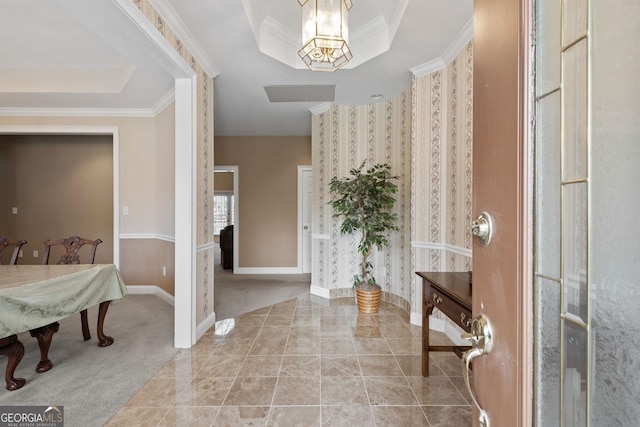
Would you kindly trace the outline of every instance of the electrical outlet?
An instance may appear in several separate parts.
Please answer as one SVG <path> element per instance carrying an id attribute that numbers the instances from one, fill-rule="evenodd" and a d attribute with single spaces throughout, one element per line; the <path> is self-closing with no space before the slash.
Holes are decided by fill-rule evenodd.
<path id="1" fill-rule="evenodd" d="M 163 266 L 162 269 L 162 275 L 165 276 L 166 276 L 166 266 Z"/>
<path id="2" fill-rule="evenodd" d="M 21 249 L 19 252 L 19 258 L 22 258 L 23 256 L 23 252 Z"/>
<path id="3" fill-rule="evenodd" d="M 16 207 L 12 207 L 12 214 L 16 215 L 17 213 L 18 215 L 18 208 Z"/>
<path id="4" fill-rule="evenodd" d="M 129 210 L 128 206 L 123 206 L 123 215 L 127 215 L 129 214 Z"/>
<path id="5" fill-rule="evenodd" d="M 39 254 L 38 250 L 34 250 L 33 253 L 33 257 L 36 258 L 40 255 Z"/>

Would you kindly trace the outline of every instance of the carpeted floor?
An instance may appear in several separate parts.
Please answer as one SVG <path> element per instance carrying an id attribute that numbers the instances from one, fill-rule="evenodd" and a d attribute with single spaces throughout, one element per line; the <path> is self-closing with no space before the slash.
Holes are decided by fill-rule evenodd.
<path id="1" fill-rule="evenodd" d="M 55 366 L 46 373 L 39 374 L 34 371 L 40 355 L 36 340 L 27 333 L 18 334 L 25 347 L 25 354 L 14 375 L 28 380 L 24 388 L 11 392 L 1 387 L 0 392 L 0 406 L 45 405 L 64 406 L 65 427 L 86 427 L 101 426 L 129 400 L 178 351 L 173 346 L 173 307 L 155 296 L 139 295 L 127 295 L 124 299 L 109 308 L 105 321 L 105 334 L 114 337 L 115 341 L 110 347 L 98 348 L 95 333 L 97 307 L 89 309 L 90 328 L 93 338 L 85 343 L 82 336 L 79 315 L 60 321 L 60 331 L 54 335 L 49 357 Z M 2 370 L 6 365 L 6 358 L 2 358 Z"/>
<path id="2" fill-rule="evenodd" d="M 311 274 L 271 275 L 257 275 L 233 274 L 232 270 L 225 270 L 221 267 L 219 246 L 216 248 L 214 259 L 214 307 L 216 314 L 216 320 L 238 317 L 243 314 L 300 296 L 308 294 L 311 278 Z"/>

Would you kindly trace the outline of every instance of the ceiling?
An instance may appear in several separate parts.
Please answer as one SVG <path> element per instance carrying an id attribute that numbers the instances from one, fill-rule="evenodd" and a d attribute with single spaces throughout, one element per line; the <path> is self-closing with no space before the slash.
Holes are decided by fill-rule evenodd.
<path id="1" fill-rule="evenodd" d="M 326 107 L 327 91 L 306 91 L 308 85 L 334 85 L 335 104 L 369 104 L 394 97 L 410 87 L 412 76 L 425 74 L 443 68 L 471 38 L 472 0 L 354 0 L 349 17 L 349 45 L 353 54 L 353 60 L 334 73 L 309 71 L 297 56 L 300 40 L 300 9 L 297 0 L 150 0 L 153 5 L 214 81 L 214 131 L 216 135 L 310 135 L 311 112 Z M 175 67 L 139 29 L 127 15 L 132 0 L 0 0 L 0 38 L 4 41 L 0 61 L 0 115 L 154 115 L 171 101 Z M 270 102 L 265 86 L 295 86 L 293 92 L 278 93 L 296 101 Z"/>

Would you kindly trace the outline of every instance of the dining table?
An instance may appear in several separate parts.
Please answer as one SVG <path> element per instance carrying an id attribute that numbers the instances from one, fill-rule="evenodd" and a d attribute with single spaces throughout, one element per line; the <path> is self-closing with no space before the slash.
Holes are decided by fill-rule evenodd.
<path id="1" fill-rule="evenodd" d="M 15 370 L 24 354 L 24 346 L 18 338 L 18 334 L 28 331 L 38 342 L 42 357 L 35 370 L 40 373 L 45 372 L 52 368 L 53 364 L 48 357 L 48 351 L 51 344 L 53 335 L 59 328 L 59 321 L 95 305 L 99 304 L 97 324 L 98 347 L 107 347 L 113 343 L 113 338 L 104 334 L 103 330 L 105 317 L 110 304 L 115 303 L 126 295 L 126 287 L 115 264 L 81 264 L 63 265 L 0 265 L 0 354 L 8 357 L 5 377 L 7 390 L 17 390 L 26 384 L 26 379 L 14 377 Z M 90 332 L 83 330 L 84 340 L 90 339 Z"/>

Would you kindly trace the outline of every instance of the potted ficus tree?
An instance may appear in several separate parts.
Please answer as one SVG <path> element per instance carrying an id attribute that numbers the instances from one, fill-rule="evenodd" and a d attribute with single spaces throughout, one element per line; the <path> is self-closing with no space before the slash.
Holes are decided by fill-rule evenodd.
<path id="1" fill-rule="evenodd" d="M 329 184 L 329 190 L 333 197 L 330 203 L 334 212 L 334 217 L 342 219 L 340 230 L 342 234 L 360 233 L 360 239 L 357 249 L 361 257 L 358 273 L 354 275 L 354 286 L 356 290 L 356 296 L 359 312 L 374 313 L 378 311 L 381 294 L 381 290 L 373 275 L 373 266 L 370 260 L 374 248 L 381 249 L 389 244 L 388 235 L 389 231 L 397 231 L 397 214 L 391 212 L 395 202 L 394 195 L 397 191 L 397 185 L 392 181 L 399 178 L 391 174 L 391 167 L 387 164 L 375 164 L 366 170 L 364 161 L 359 167 L 351 169 L 349 175 L 343 178 L 333 177 Z"/>

